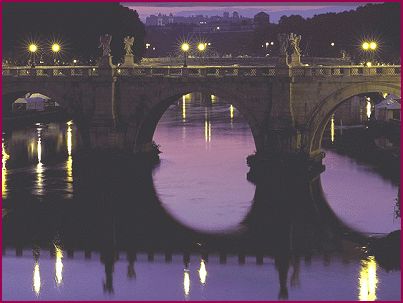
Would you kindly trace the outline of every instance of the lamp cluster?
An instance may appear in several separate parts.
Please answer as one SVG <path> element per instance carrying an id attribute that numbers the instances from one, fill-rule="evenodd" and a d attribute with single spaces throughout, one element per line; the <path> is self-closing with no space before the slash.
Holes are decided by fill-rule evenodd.
<path id="1" fill-rule="evenodd" d="M 210 45 L 210 43 L 200 42 L 197 45 L 197 50 L 201 52 L 204 52 L 207 48 L 208 45 Z M 183 52 L 187 52 L 191 49 L 191 45 L 187 42 L 185 42 L 181 44 L 181 47 L 180 47 Z"/>
<path id="2" fill-rule="evenodd" d="M 364 51 L 374 51 L 378 48 L 378 44 L 374 41 L 364 41 L 361 46 Z"/>
<path id="3" fill-rule="evenodd" d="M 59 53 L 62 49 L 61 45 L 60 44 L 55 42 L 56 43 L 52 43 L 50 47 L 51 52 L 55 54 Z M 35 54 L 39 49 L 39 48 L 38 44 L 34 43 L 30 43 L 28 46 L 28 51 L 33 54 Z"/>

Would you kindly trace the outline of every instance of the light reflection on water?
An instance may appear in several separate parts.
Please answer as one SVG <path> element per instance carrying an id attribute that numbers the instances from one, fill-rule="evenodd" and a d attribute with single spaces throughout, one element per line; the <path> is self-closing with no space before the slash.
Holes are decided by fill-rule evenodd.
<path id="1" fill-rule="evenodd" d="M 368 258 L 361 261 L 361 266 L 359 281 L 359 301 L 374 301 L 377 299 L 376 292 L 378 283 L 377 272 L 377 264 L 375 260 L 374 256 L 369 256 Z"/>
<path id="2" fill-rule="evenodd" d="M 193 104 L 190 96 L 186 96 L 168 111 L 159 125 L 155 137 L 163 152 L 161 165 L 154 174 L 154 181 L 164 207 L 178 220 L 195 229 L 205 231 L 229 230 L 237 227 L 251 207 L 255 186 L 246 180 L 245 158 L 254 151 L 253 139 L 249 129 L 232 106 L 220 104 L 216 97 L 212 98 L 213 109 Z M 6 298 L 14 298 L 15 293 L 26 299 L 32 299 L 31 295 L 41 295 L 41 299 L 80 299 L 84 298 L 136 300 L 166 299 L 181 300 L 185 299 L 234 300 L 276 300 L 279 286 L 277 270 L 273 259 L 265 259 L 263 267 L 253 264 L 239 265 L 235 263 L 222 265 L 217 262 L 197 259 L 184 270 L 182 263 L 163 264 L 162 262 L 149 263 L 138 259 L 134 273 L 134 260 L 128 265 L 123 258 L 115 262 L 114 279 L 116 292 L 111 298 L 102 293 L 101 282 L 105 273 L 98 257 L 88 260 L 65 258 L 61 247 L 56 246 L 56 260 L 41 257 L 41 269 L 38 259 L 34 259 L 34 268 L 32 274 L 32 258 L 27 268 L 23 267 L 23 259 L 8 255 L 4 257 L 3 276 L 12 275 L 19 281 L 32 276 L 32 285 L 10 284 L 7 279 L 3 279 L 3 293 Z M 350 264 L 342 263 L 336 255 L 327 266 L 315 258 L 311 265 L 293 265 L 294 271 L 289 271 L 286 284 L 289 289 L 289 299 L 353 299 L 368 300 L 398 298 L 400 279 L 398 272 L 389 274 L 377 266 L 374 257 L 361 260 L 357 257 L 349 259 Z M 393 206 L 388 197 L 395 196 L 396 188 L 373 173 L 337 154 L 328 152 L 325 162 L 327 169 L 322 176 L 322 182 L 331 206 L 340 217 L 355 226 L 371 232 L 389 232 L 401 225 L 387 216 L 389 210 L 393 213 Z M 34 176 L 36 194 L 46 195 L 54 185 L 73 193 L 73 141 L 76 149 L 76 139 L 72 123 L 54 129 L 58 137 L 66 136 L 60 150 L 67 155 L 64 165 L 53 166 L 45 161 L 49 156 L 47 146 L 53 144 L 51 139 L 42 134 L 53 130 L 40 129 L 37 133 L 27 131 L 24 149 L 33 154 L 35 149 L 32 144 L 36 141 L 36 163 Z M 49 183 L 48 173 L 61 170 L 62 183 Z M 363 199 L 362 194 L 367 185 L 376 193 Z M 3 143 L 3 176 L 7 169 L 4 153 L 7 146 Z M 8 179 L 3 177 L 3 198 L 8 184 Z M 82 276 L 88 277 L 84 287 L 78 283 Z M 334 289 L 333 295 L 314 289 Z M 45 283 L 54 280 L 59 293 L 53 293 L 54 283 Z M 153 285 L 153 289 L 159 289 L 158 294 L 150 291 L 149 285 Z M 20 190 L 11 183 L 10 192 Z M 386 201 L 382 206 L 376 201 Z M 206 142 L 211 147 L 205 150 Z M 12 148 L 9 152 L 14 159 Z M 207 264 L 209 272 L 207 284 Z M 146 287 L 142 281 L 149 282 Z"/>

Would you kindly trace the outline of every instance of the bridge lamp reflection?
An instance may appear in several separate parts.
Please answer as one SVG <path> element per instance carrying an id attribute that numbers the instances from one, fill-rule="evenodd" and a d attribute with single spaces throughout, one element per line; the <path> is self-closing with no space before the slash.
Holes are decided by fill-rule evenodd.
<path id="1" fill-rule="evenodd" d="M 62 275 L 63 269 L 63 265 L 62 260 L 63 256 L 63 252 L 59 246 L 55 245 L 56 260 L 55 265 L 55 279 L 57 286 L 61 285 L 63 279 Z"/>
<path id="2" fill-rule="evenodd" d="M 187 297 L 189 295 L 190 289 L 190 274 L 188 269 L 184 269 L 184 276 L 183 285 L 185 297 Z"/>
<path id="3" fill-rule="evenodd" d="M 39 296 L 41 287 L 41 280 L 40 273 L 39 262 L 37 261 L 35 261 L 34 269 L 33 274 L 33 290 L 37 296 Z"/>
<path id="4" fill-rule="evenodd" d="M 229 107 L 230 111 L 230 119 L 233 120 L 234 116 L 234 109 L 233 105 L 230 105 L 230 109 Z"/>
<path id="5" fill-rule="evenodd" d="M 7 160 L 11 157 L 7 153 L 5 149 L 4 138 L 2 138 L 2 197 L 3 199 L 7 197 L 7 169 L 6 164 Z"/>
<path id="6" fill-rule="evenodd" d="M 361 260 L 361 267 L 359 281 L 359 300 L 364 301 L 375 301 L 377 298 L 376 293 L 378 281 L 377 274 L 377 265 L 374 257 L 370 256 L 367 260 Z"/>
<path id="7" fill-rule="evenodd" d="M 207 272 L 205 264 L 205 262 L 202 258 L 201 260 L 200 269 L 198 270 L 199 274 L 200 281 L 203 286 L 206 282 Z"/>

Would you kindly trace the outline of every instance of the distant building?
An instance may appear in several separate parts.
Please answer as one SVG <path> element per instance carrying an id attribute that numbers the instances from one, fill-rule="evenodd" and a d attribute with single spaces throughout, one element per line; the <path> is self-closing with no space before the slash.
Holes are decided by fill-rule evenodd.
<path id="1" fill-rule="evenodd" d="M 253 19 L 256 26 L 260 26 L 259 27 L 268 25 L 270 22 L 270 18 L 268 14 L 264 12 L 259 12 L 261 13 L 256 14 Z"/>
<path id="2" fill-rule="evenodd" d="M 231 17 L 229 12 L 224 12 L 222 16 L 211 16 L 211 17 L 200 15 L 195 15 L 186 17 L 182 16 L 174 16 L 172 13 L 168 15 L 163 15 L 160 13 L 157 15 L 151 15 L 146 18 L 146 26 L 153 26 L 164 27 L 173 24 L 191 24 L 199 26 L 204 26 L 213 28 L 218 26 L 230 30 L 228 27 L 223 25 L 247 25 L 251 26 L 254 25 L 254 19 L 241 16 L 238 12 L 234 11 Z M 201 30 L 198 32 L 211 32 L 210 28 L 205 30 Z M 269 15 L 265 14 L 267 17 Z M 236 31 L 240 29 L 235 29 Z"/>

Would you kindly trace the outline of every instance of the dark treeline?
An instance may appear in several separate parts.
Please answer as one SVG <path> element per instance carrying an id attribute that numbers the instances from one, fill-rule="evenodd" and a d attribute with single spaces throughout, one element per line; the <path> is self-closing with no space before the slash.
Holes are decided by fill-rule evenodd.
<path id="1" fill-rule="evenodd" d="M 302 35 L 301 48 L 307 55 L 312 56 L 337 55 L 341 50 L 345 50 L 350 55 L 358 59 L 361 43 L 363 39 L 374 40 L 378 42 L 380 48 L 377 52 L 378 60 L 384 60 L 388 62 L 400 62 L 400 3 L 384 3 L 382 4 L 368 4 L 355 10 L 338 13 L 330 13 L 317 15 L 312 18 L 304 19 L 299 16 L 283 16 L 280 20 L 278 26 L 278 31 L 283 32 L 294 32 Z M 332 42 L 336 43 L 334 47 L 329 44 Z"/>
<path id="2" fill-rule="evenodd" d="M 42 41 L 42 56 L 51 58 L 50 46 L 45 44 L 54 38 L 64 42 L 65 51 L 61 57 L 67 61 L 74 57 L 83 61 L 94 60 L 100 56 L 101 52 L 98 48 L 100 35 L 106 33 L 112 34 L 112 54 L 116 63 L 123 56 L 123 38 L 127 35 L 135 36 L 134 52 L 137 59 L 143 56 L 157 56 L 180 55 L 177 43 L 184 37 L 191 37 L 194 25 L 174 25 L 163 28 L 148 28 L 146 37 L 145 29 L 138 17 L 137 12 L 124 7 L 117 3 L 3 3 L 3 57 L 19 63 L 26 63 L 28 56 L 27 46 L 29 40 Z M 201 34 L 205 40 L 212 42 L 210 49 L 217 55 L 231 54 L 235 56 L 240 55 L 264 56 L 268 53 L 273 56 L 277 54 L 277 34 L 292 32 L 302 35 L 301 48 L 303 56 L 330 57 L 340 57 L 343 51 L 357 62 L 361 62 L 366 56 L 359 47 L 364 39 L 377 41 L 379 46 L 376 52 L 372 52 L 372 60 L 384 63 L 400 63 L 400 3 L 395 3 L 369 4 L 350 11 L 322 14 L 306 19 L 298 15 L 283 16 L 278 23 L 256 28 L 254 33 L 225 33 Z M 274 41 L 276 44 L 268 48 L 262 47 L 268 41 Z M 145 42 L 151 43 L 152 47 L 145 53 Z"/>
<path id="3" fill-rule="evenodd" d="M 111 47 L 114 60 L 119 60 L 123 54 L 123 39 L 127 34 L 135 37 L 134 53 L 136 58 L 141 58 L 144 52 L 144 41 L 145 31 L 143 23 L 139 19 L 137 12 L 122 6 L 118 3 L 62 3 L 3 3 L 3 58 L 26 64 L 28 55 L 27 47 L 29 42 L 34 41 L 39 43 L 38 59 L 42 56 L 44 61 L 48 61 L 52 54 L 50 50 L 52 40 L 59 40 L 62 44 L 61 60 L 70 61 L 74 58 L 86 63 L 99 57 L 102 52 L 98 47 L 100 35 L 108 33 L 113 36 Z"/>
<path id="4" fill-rule="evenodd" d="M 178 53 L 177 41 L 181 38 L 193 37 L 196 41 L 201 35 L 201 39 L 211 42 L 210 54 L 216 54 L 220 55 L 229 54 L 233 56 L 243 55 L 264 56 L 268 53 L 273 56 L 278 54 L 277 34 L 294 32 L 302 35 L 301 46 L 302 56 L 325 57 L 340 57 L 343 51 L 357 62 L 360 62 L 368 56 L 375 61 L 386 63 L 400 63 L 400 3 L 384 3 L 382 4 L 368 4 L 353 10 L 336 13 L 331 13 L 316 15 L 311 18 L 304 18 L 298 15 L 284 16 L 280 19 L 278 24 L 270 24 L 256 28 L 253 32 L 232 32 L 192 34 L 193 29 L 196 25 L 184 25 L 180 24 L 163 27 L 147 27 L 146 40 L 156 47 L 155 51 L 147 50 L 147 56 L 165 56 Z M 364 39 L 377 41 L 379 47 L 375 53 L 365 55 L 361 48 L 361 44 Z M 266 42 L 274 42 L 274 46 L 266 46 Z M 330 45 L 333 41 L 334 46 Z"/>

